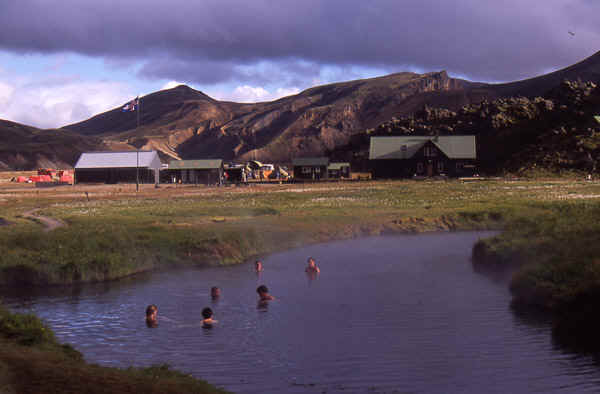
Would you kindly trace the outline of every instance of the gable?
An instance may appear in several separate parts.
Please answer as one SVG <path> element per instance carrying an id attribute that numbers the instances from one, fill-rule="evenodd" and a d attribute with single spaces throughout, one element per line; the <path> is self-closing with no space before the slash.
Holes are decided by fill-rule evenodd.
<path id="1" fill-rule="evenodd" d="M 411 158 L 427 144 L 430 142 L 436 146 L 441 152 L 451 159 L 475 159 L 476 155 L 475 136 L 401 136 L 379 137 L 371 137 L 370 141 L 369 160 L 402 159 L 407 159 Z"/>

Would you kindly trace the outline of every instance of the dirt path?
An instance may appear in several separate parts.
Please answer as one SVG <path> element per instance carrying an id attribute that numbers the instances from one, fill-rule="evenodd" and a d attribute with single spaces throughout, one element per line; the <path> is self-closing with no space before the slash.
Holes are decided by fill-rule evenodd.
<path id="1" fill-rule="evenodd" d="M 61 221 L 56 219 L 34 214 L 41 209 L 37 208 L 23 213 L 23 216 L 32 220 L 39 222 L 45 226 L 44 231 L 48 232 L 60 227 L 65 226 L 65 224 Z"/>

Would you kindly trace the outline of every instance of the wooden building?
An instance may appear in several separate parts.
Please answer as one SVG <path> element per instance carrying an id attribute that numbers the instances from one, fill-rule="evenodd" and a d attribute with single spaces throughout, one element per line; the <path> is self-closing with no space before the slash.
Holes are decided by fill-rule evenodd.
<path id="1" fill-rule="evenodd" d="M 344 162 L 334 162 L 329 164 L 327 168 L 328 172 L 328 178 L 331 179 L 349 178 L 351 177 L 350 168 L 350 163 Z"/>
<path id="2" fill-rule="evenodd" d="M 420 176 L 426 177 L 439 176 L 459 177 L 472 176 L 476 173 L 476 147 L 475 136 L 470 135 L 462 136 L 405 136 L 371 137 L 369 156 L 371 170 L 374 178 L 394 178 Z"/>
<path id="3" fill-rule="evenodd" d="M 157 152 L 152 150 L 150 151 L 131 151 L 109 152 L 85 152 L 81 154 L 74 168 L 74 183 L 107 183 L 111 184 L 118 183 L 140 183 L 159 184 L 159 172 L 161 168 L 161 163 Z"/>
<path id="4" fill-rule="evenodd" d="M 168 170 L 172 182 L 176 183 L 193 184 L 216 185 L 221 185 L 223 182 L 224 169 L 223 164 L 223 160 L 219 159 L 207 159 L 203 160 L 175 160 L 170 162 Z"/>
<path id="5" fill-rule="evenodd" d="M 292 160 L 294 179 L 311 180 L 328 179 L 328 173 L 329 159 L 326 157 L 312 157 L 310 158 L 296 158 Z"/>

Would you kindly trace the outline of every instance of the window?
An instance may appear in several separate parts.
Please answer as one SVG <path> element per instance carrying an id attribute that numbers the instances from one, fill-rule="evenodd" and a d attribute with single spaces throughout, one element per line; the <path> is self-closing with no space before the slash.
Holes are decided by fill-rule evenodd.
<path id="1" fill-rule="evenodd" d="M 417 165 L 417 173 L 422 173 L 424 169 L 423 163 L 422 162 L 418 162 Z"/>
<path id="2" fill-rule="evenodd" d="M 321 172 L 321 168 L 319 167 L 315 167 L 314 169 L 315 173 L 319 173 Z"/>
<path id="3" fill-rule="evenodd" d="M 458 162 L 456 164 L 456 171 L 458 172 L 462 172 L 463 168 L 463 163 L 459 162 Z"/>
<path id="4" fill-rule="evenodd" d="M 424 156 L 427 157 L 433 157 L 437 156 L 437 152 L 435 148 L 432 146 L 426 146 L 424 149 Z"/>
<path id="5" fill-rule="evenodd" d="M 444 162 L 440 161 L 438 161 L 437 164 L 437 168 L 438 172 L 442 173 L 444 170 Z"/>
<path id="6" fill-rule="evenodd" d="M 303 166 L 301 172 L 304 174 L 310 174 L 311 172 L 311 167 Z"/>

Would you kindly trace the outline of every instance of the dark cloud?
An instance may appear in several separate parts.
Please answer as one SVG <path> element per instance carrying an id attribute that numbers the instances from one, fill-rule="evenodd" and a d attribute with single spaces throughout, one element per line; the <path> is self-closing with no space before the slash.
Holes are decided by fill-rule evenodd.
<path id="1" fill-rule="evenodd" d="M 473 79 L 502 81 L 529 77 L 552 69 L 566 66 L 594 53 L 600 40 L 600 25 L 595 17 L 600 14 L 600 2 L 588 0 L 556 0 L 487 2 L 478 0 L 321 0 L 207 0 L 201 1 L 177 0 L 156 2 L 151 0 L 105 1 L 66 0 L 58 2 L 39 0 L 2 0 L 0 4 L 0 49 L 17 52 L 55 53 L 64 51 L 108 58 L 133 59 L 144 62 L 140 75 L 201 83 L 266 79 L 274 83 L 279 78 L 291 80 L 317 74 L 321 65 L 377 67 L 397 71 L 414 68 L 430 71 L 445 69 L 452 74 L 463 75 Z M 280 66 L 283 71 L 272 70 Z"/>

